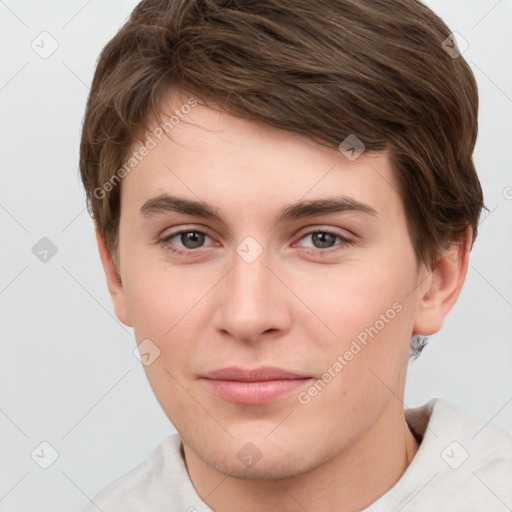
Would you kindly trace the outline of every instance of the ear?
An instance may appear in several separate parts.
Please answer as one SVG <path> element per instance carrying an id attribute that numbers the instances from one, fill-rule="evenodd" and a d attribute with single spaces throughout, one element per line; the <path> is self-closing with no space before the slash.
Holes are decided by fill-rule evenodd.
<path id="1" fill-rule="evenodd" d="M 108 289 L 112 300 L 116 316 L 122 323 L 130 327 L 133 327 L 130 316 L 120 274 L 117 272 L 107 244 L 104 236 L 101 232 L 97 224 L 95 222 L 95 232 L 100 256 L 102 264 L 106 277 Z"/>
<path id="2" fill-rule="evenodd" d="M 413 334 L 428 336 L 436 333 L 441 330 L 445 319 L 460 295 L 467 273 L 472 240 L 472 228 L 468 227 L 465 233 L 459 238 L 443 249 L 433 269 L 428 271 L 423 266 L 425 277 L 421 277 L 422 281 L 418 296 L 418 304 L 414 324 Z"/>

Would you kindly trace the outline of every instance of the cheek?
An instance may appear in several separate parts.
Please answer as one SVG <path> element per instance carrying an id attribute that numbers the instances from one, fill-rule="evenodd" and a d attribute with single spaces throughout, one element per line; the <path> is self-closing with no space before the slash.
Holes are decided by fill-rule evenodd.
<path id="1" fill-rule="evenodd" d="M 307 310 L 301 322 L 308 322 L 308 329 L 314 329 L 316 324 L 317 340 L 330 352 L 334 350 L 346 350 L 353 340 L 358 339 L 363 342 L 379 338 L 381 346 L 385 344 L 385 340 L 406 338 L 411 321 L 411 293 L 414 281 L 414 261 L 412 253 L 400 260 L 382 253 L 364 261 L 348 261 L 338 265 L 303 268 L 289 276 L 290 282 L 295 283 L 294 289 L 299 297 L 303 298 Z M 322 336 L 318 335 L 322 329 Z"/>
<path id="2" fill-rule="evenodd" d="M 142 266 L 130 275 L 135 276 L 127 282 L 125 288 L 136 338 L 138 343 L 148 343 L 147 339 L 152 340 L 150 345 L 152 354 L 158 354 L 150 364 L 144 365 L 144 370 L 153 391 L 162 408 L 172 422 L 182 420 L 186 425 L 193 424 L 195 409 L 182 405 L 191 402 L 188 392 L 190 361 L 194 359 L 202 325 L 199 318 L 201 301 L 208 283 L 195 282 L 192 287 L 190 280 L 184 279 L 177 270 L 170 275 L 169 269 L 160 269 L 155 272 L 149 267 Z"/>
<path id="3" fill-rule="evenodd" d="M 355 266 L 335 276 L 325 294 L 321 296 L 321 306 L 326 314 L 324 319 L 336 333 L 331 342 L 320 349 L 329 356 L 323 359 L 326 370 L 332 368 L 331 373 L 336 373 L 335 383 L 323 397 L 325 407 L 331 399 L 343 401 L 357 419 L 365 408 L 374 407 L 376 403 L 384 404 L 394 393 L 399 395 L 405 376 L 404 370 L 407 366 L 410 342 L 414 320 L 414 300 L 415 264 L 414 254 L 410 252 L 398 258 L 391 254 L 387 258 L 382 252 L 374 265 Z"/>
<path id="4" fill-rule="evenodd" d="M 156 392 L 155 383 L 161 380 L 164 387 L 174 384 L 164 373 L 164 368 L 180 380 L 189 377 L 190 361 L 197 357 L 198 342 L 212 317 L 204 312 L 208 305 L 207 295 L 218 279 L 211 271 L 207 274 L 192 266 L 176 268 L 159 265 L 142 265 L 128 274 L 133 277 L 125 283 L 125 291 L 137 342 L 149 339 L 155 344 L 159 351 L 158 363 L 144 368 Z"/>
<path id="5" fill-rule="evenodd" d="M 211 286 L 208 279 L 202 279 L 200 275 L 192 279 L 190 273 L 177 268 L 156 264 L 138 265 L 127 266 L 127 273 L 130 277 L 123 285 L 134 324 L 134 328 L 140 331 L 148 329 L 156 336 L 161 338 L 169 333 L 180 324 L 182 319 L 194 314 L 194 305 L 198 304 Z"/>

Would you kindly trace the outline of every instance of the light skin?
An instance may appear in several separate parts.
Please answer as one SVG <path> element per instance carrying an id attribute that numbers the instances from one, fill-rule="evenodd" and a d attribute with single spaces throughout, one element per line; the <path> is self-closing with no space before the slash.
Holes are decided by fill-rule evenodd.
<path id="1" fill-rule="evenodd" d="M 96 227 L 99 250 L 117 317 L 126 325 L 133 326 L 138 343 L 148 338 L 160 349 L 160 356 L 144 369 L 157 399 L 182 438 L 188 473 L 197 492 L 212 509 L 219 512 L 331 510 L 356 511 L 370 505 L 398 481 L 419 448 L 404 419 L 403 398 L 411 335 L 436 333 L 459 296 L 467 271 L 471 234 L 470 230 L 440 258 L 432 271 L 418 262 L 408 234 L 406 216 L 387 152 L 364 153 L 352 162 L 337 150 L 320 146 L 306 137 L 228 114 L 199 104 L 150 153 L 122 181 L 118 276 L 103 237 Z M 237 403 L 214 394 L 201 375 L 226 366 L 253 368 L 265 365 L 279 367 L 310 378 L 293 391 L 261 405 Z M 308 390 L 349 349 L 354 339 L 398 302 L 402 309 L 305 405 L 298 400 L 298 394 Z M 348 198 L 350 208 L 322 213 L 276 217 L 293 203 Z M 149 206 L 148 200 L 164 195 L 207 204 L 219 218 Z M 248 442 L 262 456 L 251 468 L 237 454 Z M 186 102 L 189 95 L 172 93 L 165 102 L 170 112 Z M 250 264 L 236 249 L 260 246 L 263 252 Z M 249 236 L 257 242 L 256 246 L 240 245 Z M 191 233 L 192 241 L 175 233 L 182 230 Z M 352 209 L 356 201 L 367 208 Z M 172 253 L 169 248 L 187 253 Z"/>

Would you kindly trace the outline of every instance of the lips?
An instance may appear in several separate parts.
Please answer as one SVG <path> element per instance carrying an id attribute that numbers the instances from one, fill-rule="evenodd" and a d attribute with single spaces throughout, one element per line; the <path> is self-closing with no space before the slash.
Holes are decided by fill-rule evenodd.
<path id="1" fill-rule="evenodd" d="M 211 392 L 224 399 L 235 403 L 251 405 L 260 405 L 278 400 L 307 383 L 312 378 L 310 377 L 280 368 L 266 366 L 250 369 L 245 369 L 237 367 L 230 367 L 218 369 L 201 376 L 201 380 Z"/>

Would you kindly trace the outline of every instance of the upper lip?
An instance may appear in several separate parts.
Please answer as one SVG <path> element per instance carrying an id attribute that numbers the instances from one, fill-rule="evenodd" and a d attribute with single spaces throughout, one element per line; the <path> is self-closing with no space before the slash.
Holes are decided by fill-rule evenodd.
<path id="1" fill-rule="evenodd" d="M 251 369 L 246 369 L 238 367 L 227 367 L 214 370 L 202 375 L 202 378 L 213 380 L 225 380 L 245 382 L 256 382 L 278 380 L 307 379 L 309 377 L 302 374 L 298 374 L 281 368 L 268 366 L 263 366 Z"/>

